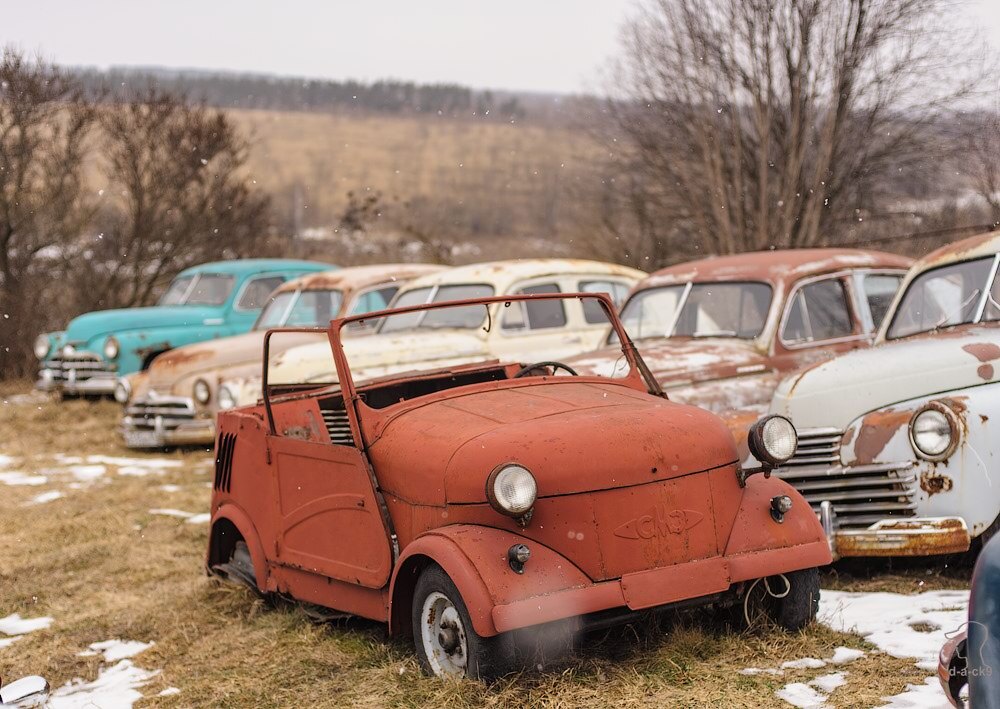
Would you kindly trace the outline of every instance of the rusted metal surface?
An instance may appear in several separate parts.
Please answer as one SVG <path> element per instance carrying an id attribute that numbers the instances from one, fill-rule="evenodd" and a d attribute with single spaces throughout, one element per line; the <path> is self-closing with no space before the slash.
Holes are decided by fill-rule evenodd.
<path id="1" fill-rule="evenodd" d="M 737 281 L 762 281 L 784 285 L 789 285 L 803 278 L 846 269 L 897 268 L 908 269 L 913 259 L 883 252 L 855 249 L 832 249 L 821 248 L 766 251 L 714 257 L 698 261 L 683 263 L 654 272 L 639 288 L 650 287 L 688 282 Z"/>
<path id="2" fill-rule="evenodd" d="M 930 519 L 886 521 L 865 530 L 842 530 L 837 532 L 834 540 L 837 554 L 841 557 L 923 556 L 966 552 L 971 544 L 969 531 L 963 520 L 956 518 Z"/>
<path id="3" fill-rule="evenodd" d="M 226 459 L 232 467 L 229 489 L 213 489 L 208 568 L 227 563 L 227 539 L 245 535 L 259 590 L 283 592 L 301 600 L 390 623 L 393 632 L 406 632 L 416 580 L 429 562 L 441 566 L 459 589 L 476 631 L 482 636 L 611 608 L 650 608 L 725 590 L 745 580 L 829 563 L 830 554 L 822 529 L 807 503 L 786 482 L 756 476 L 740 487 L 736 447 L 726 425 L 711 413 L 657 397 L 606 295 L 565 294 L 503 297 L 403 309 L 394 312 L 518 300 L 592 298 L 600 304 L 626 345 L 619 351 L 629 370 L 623 378 L 538 375 L 513 378 L 523 362 L 485 362 L 355 383 L 343 350 L 342 330 L 360 317 L 333 321 L 328 334 L 339 383 L 309 390 L 273 395 L 264 364 L 264 404 L 220 413 L 220 430 L 237 438 Z M 485 490 L 492 471 L 505 464 L 518 464 L 533 473 L 538 493 L 530 515 L 517 518 L 499 513 Z M 781 524 L 770 517 L 769 506 L 774 495 L 789 495 L 795 502 Z M 506 560 L 514 544 L 528 545 L 532 557 L 517 571 Z M 331 421 L 350 423 L 351 442 L 335 445 Z"/>
<path id="4" fill-rule="evenodd" d="M 291 292 L 298 290 L 338 290 L 344 293 L 344 302 L 349 303 L 353 294 L 362 289 L 381 284 L 401 283 L 443 270 L 443 266 L 432 264 L 391 263 L 356 266 L 314 274 L 282 284 L 274 293 Z"/>
<path id="5" fill-rule="evenodd" d="M 867 465 L 872 463 L 878 458 L 889 442 L 898 432 L 905 429 L 912 416 L 912 412 L 905 409 L 898 410 L 888 409 L 873 412 L 865 416 L 862 420 L 854 447 L 855 463 L 859 465 Z"/>
<path id="6" fill-rule="evenodd" d="M 913 260 L 884 252 L 846 249 L 806 249 L 762 252 L 712 258 L 678 265 L 655 272 L 636 286 L 631 297 L 646 290 L 670 285 L 727 282 L 764 282 L 772 288 L 772 299 L 762 331 L 754 340 L 731 337 L 695 338 L 678 336 L 642 339 L 637 345 L 657 380 L 673 400 L 703 407 L 720 414 L 768 404 L 777 385 L 789 373 L 816 367 L 838 354 L 869 345 L 866 337 L 875 333 L 865 323 L 855 291 L 853 274 L 867 272 L 903 274 Z M 801 285 L 826 275 L 843 283 L 847 293 L 852 327 L 850 336 L 827 341 L 791 345 L 781 342 L 780 329 L 790 307 L 790 299 Z M 610 374 L 617 365 L 617 349 L 610 346 L 566 360 L 570 365 L 585 373 Z"/>

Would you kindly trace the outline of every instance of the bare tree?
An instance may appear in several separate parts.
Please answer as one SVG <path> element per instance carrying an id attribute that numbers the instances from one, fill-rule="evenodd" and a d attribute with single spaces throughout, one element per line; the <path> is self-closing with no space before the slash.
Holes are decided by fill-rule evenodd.
<path id="1" fill-rule="evenodd" d="M 113 198 L 112 207 L 103 214 L 104 234 L 95 267 L 93 294 L 96 304 L 142 305 L 150 302 L 158 285 L 182 268 L 212 259 L 256 255 L 265 247 L 269 232 L 269 200 L 245 173 L 247 143 L 224 112 L 185 102 L 185 97 L 154 89 L 114 100 L 101 108 L 101 122 L 105 135 L 105 175 Z"/>
<path id="2" fill-rule="evenodd" d="M 59 281 L 63 266 L 72 260 L 91 214 L 84 200 L 84 159 L 95 116 L 93 107 L 74 82 L 53 66 L 42 61 L 31 61 L 15 50 L 5 49 L 0 58 L 0 376 L 25 376 L 33 366 L 30 347 L 44 313 L 44 297 L 60 295 L 47 288 Z"/>
<path id="3" fill-rule="evenodd" d="M 934 146 L 929 128 L 943 109 L 970 90 L 971 81 L 955 80 L 969 72 L 946 74 L 958 61 L 946 18 L 947 0 L 648 0 L 627 27 L 614 98 L 609 107 L 616 126 L 611 138 L 618 168 L 635 176 L 628 199 L 638 198 L 644 224 L 655 226 L 648 237 L 686 256 L 694 244 L 713 254 L 755 249 L 817 245 L 846 232 L 860 219 L 877 216 L 884 192 L 892 187 L 886 173 L 920 168 Z"/>
<path id="4" fill-rule="evenodd" d="M 994 226 L 1000 226 L 1000 113 L 992 112 L 968 117 L 960 135 L 957 154 L 961 160 L 956 167 L 970 178 L 973 187 L 989 208 L 990 218 Z"/>

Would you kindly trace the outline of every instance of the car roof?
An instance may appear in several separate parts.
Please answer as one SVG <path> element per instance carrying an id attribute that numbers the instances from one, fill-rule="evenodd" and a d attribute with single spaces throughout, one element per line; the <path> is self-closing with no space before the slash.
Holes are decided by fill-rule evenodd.
<path id="1" fill-rule="evenodd" d="M 797 280 L 801 278 L 851 268 L 886 268 L 907 269 L 914 263 L 910 258 L 885 252 L 859 249 L 827 248 L 809 248 L 761 251 L 714 257 L 679 264 L 656 271 L 638 285 L 636 289 L 694 281 L 765 281 L 773 283 Z"/>
<path id="2" fill-rule="evenodd" d="M 614 276 L 629 278 L 636 281 L 647 275 L 643 271 L 616 264 L 580 259 L 568 259 L 549 258 L 545 259 L 518 259 L 487 262 L 455 267 L 416 279 L 407 284 L 406 291 L 421 287 L 456 284 L 472 284 L 487 283 L 496 287 L 499 294 L 502 294 L 514 284 L 523 280 L 548 276 L 577 275 Z"/>
<path id="3" fill-rule="evenodd" d="M 1000 249 L 1000 232 L 995 231 L 974 236 L 948 244 L 931 252 L 917 261 L 914 266 L 913 271 L 915 273 L 950 263 L 964 261 L 996 254 Z"/>
<path id="4" fill-rule="evenodd" d="M 443 266 L 431 264 L 418 264 L 392 263 L 390 264 L 377 264 L 349 267 L 302 276 L 281 285 L 276 292 L 294 291 L 299 289 L 308 290 L 330 289 L 335 290 L 352 290 L 397 280 L 409 281 L 414 278 L 443 270 Z"/>
<path id="5" fill-rule="evenodd" d="M 178 275 L 189 275 L 198 273 L 241 274 L 269 271 L 294 270 L 311 271 L 324 271 L 338 268 L 336 265 L 306 260 L 249 258 L 203 263 L 186 269 Z"/>

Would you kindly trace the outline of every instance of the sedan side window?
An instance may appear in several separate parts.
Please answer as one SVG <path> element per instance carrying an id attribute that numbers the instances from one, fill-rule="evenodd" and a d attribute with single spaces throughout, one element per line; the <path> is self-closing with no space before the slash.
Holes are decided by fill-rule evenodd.
<path id="1" fill-rule="evenodd" d="M 877 330 L 886 315 L 902 279 L 902 275 L 874 274 L 865 274 L 863 281 L 863 290 L 874 328 Z"/>
<path id="2" fill-rule="evenodd" d="M 551 300 L 525 301 L 511 303 L 510 307 L 504 309 L 502 324 L 503 330 L 533 330 L 564 327 L 567 321 L 563 300 Z M 519 289 L 516 294 L 536 294 L 559 293 L 562 292 L 557 284 L 540 284 Z"/>
<path id="3" fill-rule="evenodd" d="M 629 288 L 624 284 L 618 282 L 593 280 L 594 281 L 579 281 L 579 292 L 592 293 L 607 293 L 618 310 L 621 306 L 629 292 Z M 582 302 L 585 321 L 589 324 L 608 325 L 608 319 L 598 302 L 591 299 L 587 299 Z"/>
<path id="4" fill-rule="evenodd" d="M 790 306 L 782 333 L 782 342 L 795 344 L 816 342 L 850 336 L 853 332 L 846 289 L 841 279 L 829 279 L 806 285 L 797 291 Z"/>
<path id="5" fill-rule="evenodd" d="M 237 310 L 260 310 L 268 301 L 269 296 L 286 280 L 280 276 L 267 276 L 251 280 L 245 287 L 236 306 Z"/>

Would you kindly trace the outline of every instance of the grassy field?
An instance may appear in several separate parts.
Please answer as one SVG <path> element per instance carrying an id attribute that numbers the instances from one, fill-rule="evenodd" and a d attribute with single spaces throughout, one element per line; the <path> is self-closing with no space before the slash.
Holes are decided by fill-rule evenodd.
<path id="1" fill-rule="evenodd" d="M 272 195 L 279 214 L 292 208 L 293 189 L 297 186 L 305 206 L 302 217 L 306 225 L 335 227 L 347 201 L 347 193 L 379 192 L 389 219 L 418 221 L 420 227 L 449 231 L 464 237 L 491 236 L 489 246 L 506 237 L 534 237 L 551 240 L 553 233 L 568 238 L 589 216 L 590 202 L 601 181 L 594 167 L 603 151 L 586 131 L 558 127 L 474 119 L 465 120 L 428 116 L 390 116 L 235 110 L 228 113 L 252 139 L 248 168 L 255 181 Z M 402 204 L 422 199 L 431 204 L 419 213 L 408 213 Z"/>
<path id="2" fill-rule="evenodd" d="M 874 706 L 928 675 L 912 662 L 877 653 L 859 637 L 815 625 L 798 634 L 760 631 L 739 636 L 703 625 L 697 616 L 686 616 L 663 628 L 630 628 L 588 638 L 580 651 L 544 673 L 529 672 L 487 687 L 474 681 L 444 682 L 421 676 L 410 644 L 388 638 L 382 626 L 363 622 L 316 624 L 295 605 L 269 606 L 242 588 L 227 586 L 205 576 L 202 565 L 207 535 L 206 523 L 149 512 L 160 507 L 201 514 L 208 510 L 212 469 L 207 451 L 136 456 L 120 446 L 113 431 L 119 409 L 112 403 L 67 402 L 61 405 L 26 394 L 26 386 L 0 390 L 0 455 L 9 456 L 0 471 L 16 471 L 42 485 L 0 485 L 0 618 L 15 612 L 26 618 L 51 616 L 51 627 L 28 634 L 0 651 L 0 676 L 40 673 L 56 687 L 76 677 L 91 682 L 108 662 L 78 655 L 92 643 L 114 639 L 156 643 L 131 660 L 137 667 L 160 672 L 141 688 L 142 705 L 298 707 L 329 706 L 454 707 L 686 706 L 789 707 L 774 695 L 785 683 L 810 680 L 830 669 L 787 670 L 782 676 L 738 674 L 743 667 L 774 668 L 791 659 L 829 657 L 837 646 L 867 649 L 868 654 L 850 665 L 850 681 L 829 695 L 831 705 L 849 707 Z M 903 571 L 840 568 L 824 573 L 823 588 L 911 592 L 967 586 L 967 571 L 937 572 L 934 565 L 917 565 Z M 31 503 L 37 496 L 58 491 L 64 496 L 44 503 Z M 171 696 L 157 696 L 170 686 L 181 691 Z"/>

